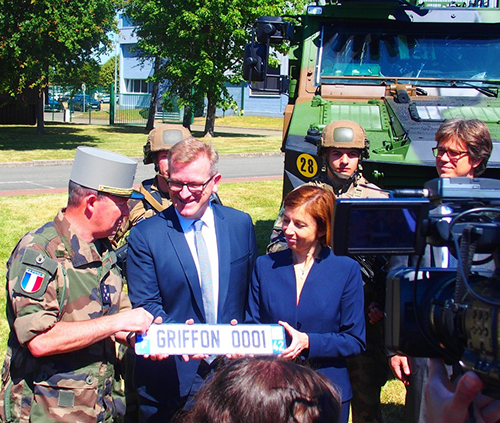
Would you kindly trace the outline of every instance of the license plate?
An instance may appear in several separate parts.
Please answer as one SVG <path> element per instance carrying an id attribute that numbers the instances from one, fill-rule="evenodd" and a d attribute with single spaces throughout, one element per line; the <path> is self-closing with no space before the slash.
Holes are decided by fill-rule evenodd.
<path id="1" fill-rule="evenodd" d="M 219 324 L 215 325 L 201 324 L 188 325 L 184 324 L 152 324 L 146 335 L 137 335 L 135 350 L 136 354 L 141 355 L 167 354 L 171 355 L 194 354 L 224 355 L 231 354 L 276 355 L 280 353 L 286 348 L 284 328 L 279 325 L 261 325 L 245 324 L 235 325 Z"/>

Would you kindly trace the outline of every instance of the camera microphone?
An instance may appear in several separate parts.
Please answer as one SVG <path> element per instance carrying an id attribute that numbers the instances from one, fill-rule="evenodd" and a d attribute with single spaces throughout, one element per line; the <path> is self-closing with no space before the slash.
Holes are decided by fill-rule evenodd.
<path id="1" fill-rule="evenodd" d="M 391 193 L 391 197 L 396 198 L 427 198 L 429 195 L 429 190 L 424 188 L 422 189 L 400 189 L 392 190 Z"/>

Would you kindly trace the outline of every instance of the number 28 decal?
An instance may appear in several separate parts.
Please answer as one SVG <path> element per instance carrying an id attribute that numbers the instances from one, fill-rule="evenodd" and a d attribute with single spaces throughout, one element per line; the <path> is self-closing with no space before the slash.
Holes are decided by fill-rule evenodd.
<path id="1" fill-rule="evenodd" d="M 296 165 L 298 170 L 304 177 L 311 178 L 315 176 L 318 170 L 318 165 L 314 157 L 308 154 L 300 154 L 297 159 Z"/>

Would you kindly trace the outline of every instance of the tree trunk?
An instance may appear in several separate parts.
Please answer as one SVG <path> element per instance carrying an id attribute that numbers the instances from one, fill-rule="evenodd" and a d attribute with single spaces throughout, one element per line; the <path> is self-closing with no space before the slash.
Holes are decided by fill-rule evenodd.
<path id="1" fill-rule="evenodd" d="M 45 91 L 44 89 L 40 89 L 38 96 L 37 103 L 37 132 L 36 130 L 37 135 L 43 135 L 45 134 L 44 123 L 44 105 Z"/>
<path id="2" fill-rule="evenodd" d="M 146 132 L 148 133 L 154 128 L 154 124 L 156 112 L 156 105 L 158 97 L 159 84 L 156 80 L 153 84 L 150 104 L 147 125 L 146 126 Z M 161 61 L 157 56 L 154 61 L 154 74 L 157 75 L 159 70 Z"/>
<path id="3" fill-rule="evenodd" d="M 208 103 L 206 120 L 204 134 L 205 137 L 213 137 L 214 135 L 215 122 L 216 112 L 216 101 L 210 93 L 208 93 L 207 96 Z"/>

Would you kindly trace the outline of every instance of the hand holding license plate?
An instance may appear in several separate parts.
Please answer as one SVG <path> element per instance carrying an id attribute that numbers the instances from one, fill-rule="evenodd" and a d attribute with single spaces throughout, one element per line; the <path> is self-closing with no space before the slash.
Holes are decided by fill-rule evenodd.
<path id="1" fill-rule="evenodd" d="M 152 324 L 146 335 L 137 335 L 135 350 L 136 354 L 141 355 L 167 354 L 171 355 L 194 354 L 222 355 L 231 354 L 278 355 L 286 348 L 284 328 L 280 325 L 242 324 L 238 325 L 220 324 L 215 325 L 201 324 Z"/>

